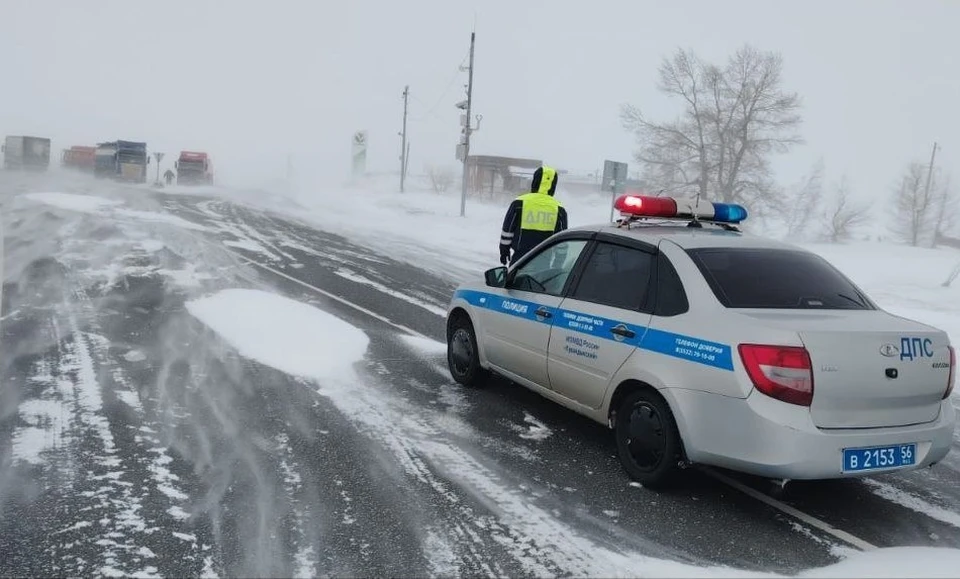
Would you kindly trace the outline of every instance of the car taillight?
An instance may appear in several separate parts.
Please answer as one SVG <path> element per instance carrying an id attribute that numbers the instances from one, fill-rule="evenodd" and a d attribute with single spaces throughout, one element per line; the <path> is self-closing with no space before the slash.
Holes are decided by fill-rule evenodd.
<path id="1" fill-rule="evenodd" d="M 954 348 L 952 346 L 948 346 L 949 354 L 949 362 L 950 362 L 947 387 L 942 400 L 947 400 L 950 396 L 954 387 L 956 362 L 956 357 Z"/>
<path id="2" fill-rule="evenodd" d="M 813 398 L 813 380 L 812 365 L 809 354 L 805 348 L 799 347 L 747 344 L 740 344 L 739 351 L 746 371 L 757 390 L 768 396 L 789 403 L 804 406 L 810 406 Z"/>

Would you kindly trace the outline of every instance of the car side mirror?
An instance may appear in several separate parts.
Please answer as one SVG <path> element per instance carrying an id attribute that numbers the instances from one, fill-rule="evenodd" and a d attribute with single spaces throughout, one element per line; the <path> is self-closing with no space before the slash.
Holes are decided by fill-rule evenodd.
<path id="1" fill-rule="evenodd" d="M 500 288 L 504 287 L 506 279 L 507 268 L 503 266 L 499 266 L 488 270 L 484 272 L 485 281 L 487 286 Z"/>

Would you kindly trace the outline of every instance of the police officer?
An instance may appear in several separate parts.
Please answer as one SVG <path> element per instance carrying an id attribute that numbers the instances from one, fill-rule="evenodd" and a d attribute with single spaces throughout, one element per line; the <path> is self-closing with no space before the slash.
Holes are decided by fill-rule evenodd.
<path id="1" fill-rule="evenodd" d="M 567 229 L 567 215 L 565 209 L 554 197 L 557 185 L 557 172 L 553 167 L 542 166 L 534 172 L 531 187 L 531 192 L 520 195 L 509 206 L 504 219 L 500 244 L 500 261 L 504 265 L 511 261 L 515 262 L 540 243 L 555 233 Z"/>

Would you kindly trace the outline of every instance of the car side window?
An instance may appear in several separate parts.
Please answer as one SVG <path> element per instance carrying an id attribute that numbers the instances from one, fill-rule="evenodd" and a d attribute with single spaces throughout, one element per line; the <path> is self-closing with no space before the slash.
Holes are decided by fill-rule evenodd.
<path id="1" fill-rule="evenodd" d="M 532 258 L 517 269 L 508 285 L 509 289 L 514 289 L 558 296 L 562 294 L 565 285 L 581 253 L 588 242 L 584 240 L 568 240 L 556 243 L 546 248 Z"/>
<path id="2" fill-rule="evenodd" d="M 625 309 L 640 310 L 644 307 L 647 300 L 655 256 L 642 250 L 604 242 L 600 242 L 588 259 L 580 276 L 579 282 L 570 297 L 574 299 Z"/>
<path id="3" fill-rule="evenodd" d="M 666 317 L 686 313 L 689 309 L 689 303 L 681 279 L 665 254 L 659 253 L 657 259 L 657 291 L 654 315 Z"/>

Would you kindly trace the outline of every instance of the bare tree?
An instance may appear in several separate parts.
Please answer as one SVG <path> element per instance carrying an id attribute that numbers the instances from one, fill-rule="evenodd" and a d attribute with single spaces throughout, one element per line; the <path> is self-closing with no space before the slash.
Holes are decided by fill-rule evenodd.
<path id="1" fill-rule="evenodd" d="M 795 239 L 803 237 L 807 232 L 813 217 L 817 216 L 823 192 L 823 185 L 824 163 L 822 159 L 816 163 L 808 174 L 791 190 L 787 192 L 779 211 L 784 221 L 787 239 Z"/>
<path id="2" fill-rule="evenodd" d="M 924 164 L 913 162 L 906 169 L 899 187 L 895 192 L 893 205 L 894 215 L 893 230 L 905 241 L 914 246 L 919 246 L 935 225 L 934 213 L 936 206 L 935 194 L 932 188 L 925 187 L 925 177 L 927 170 Z"/>
<path id="3" fill-rule="evenodd" d="M 850 186 L 845 175 L 838 184 L 831 200 L 831 204 L 824 216 L 825 227 L 824 238 L 833 243 L 845 241 L 851 238 L 856 229 L 868 223 L 870 219 L 870 208 L 869 204 L 856 202 L 850 199 Z"/>
<path id="4" fill-rule="evenodd" d="M 682 194 L 695 194 L 728 202 L 771 204 L 779 192 L 772 180 L 769 159 L 772 154 L 783 152 L 801 141 L 796 131 L 801 122 L 799 95 L 782 89 L 782 58 L 777 54 L 745 46 L 736 52 L 722 68 L 702 61 L 690 51 L 679 50 L 660 65 L 658 89 L 668 96 L 681 100 L 682 114 L 672 121 L 656 122 L 645 117 L 639 108 L 628 104 L 622 108 L 621 119 L 625 128 L 636 133 L 640 147 L 635 157 L 643 168 L 645 178 L 658 188 Z"/>
<path id="5" fill-rule="evenodd" d="M 678 50 L 672 59 L 664 59 L 659 69 L 659 80 L 658 89 L 670 97 L 682 99 L 684 112 L 678 119 L 663 123 L 649 122 L 637 107 L 626 105 L 621 110 L 621 118 L 625 128 L 636 133 L 641 148 L 635 156 L 641 164 L 648 179 L 657 183 L 656 187 L 681 193 L 699 194 L 703 199 L 708 197 L 710 180 L 709 121 L 707 117 L 707 67 L 692 52 Z"/>
<path id="6" fill-rule="evenodd" d="M 947 231 L 951 230 L 956 224 L 958 213 L 957 199 L 952 190 L 949 176 L 942 186 L 937 189 L 935 200 L 936 212 L 934 222 L 934 230 L 933 245 L 936 246 L 945 235 Z"/>
<path id="7" fill-rule="evenodd" d="M 428 166 L 426 170 L 427 175 L 427 179 L 433 191 L 438 194 L 445 194 L 453 184 L 455 179 L 453 171 L 446 167 Z"/>

